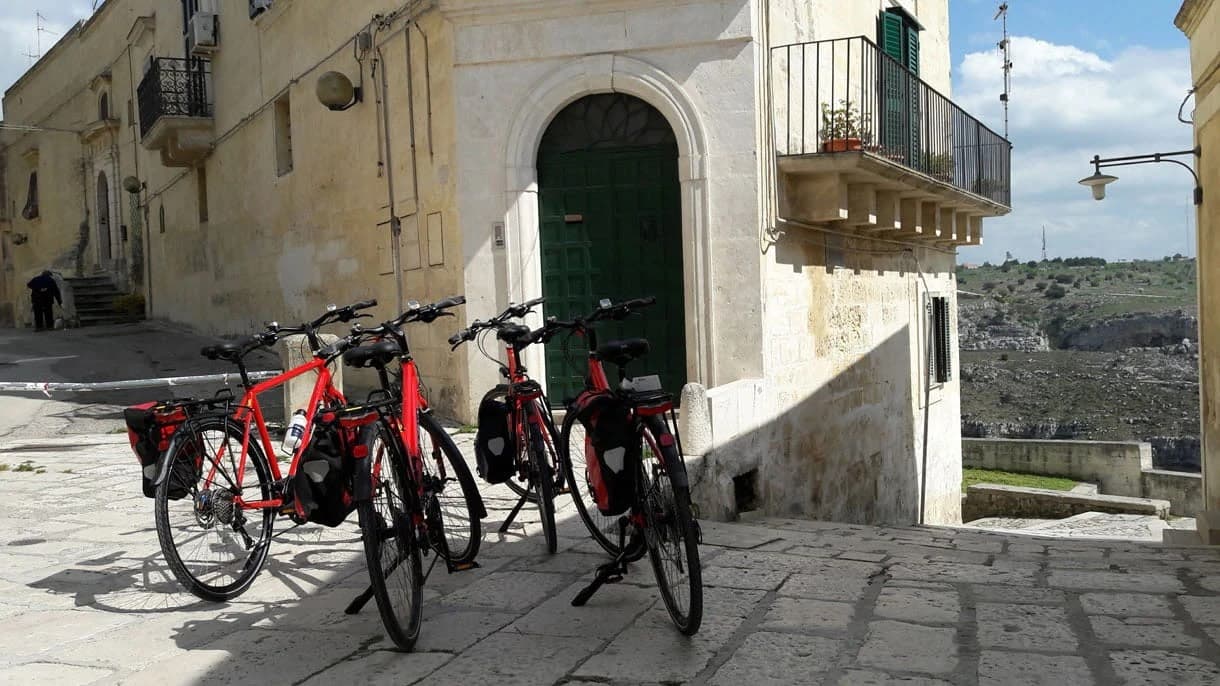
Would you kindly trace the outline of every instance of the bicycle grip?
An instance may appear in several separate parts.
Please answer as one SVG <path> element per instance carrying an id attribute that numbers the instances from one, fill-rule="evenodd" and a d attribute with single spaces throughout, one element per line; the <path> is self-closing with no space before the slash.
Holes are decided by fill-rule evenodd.
<path id="1" fill-rule="evenodd" d="M 464 295 L 456 295 L 444 299 L 434 304 L 433 307 L 440 309 L 445 309 L 466 303 L 466 299 Z"/>
<path id="2" fill-rule="evenodd" d="M 456 346 L 461 344 L 464 340 L 467 330 L 464 329 L 452 335 L 448 339 L 448 343 L 452 346 Z"/>
<path id="3" fill-rule="evenodd" d="M 369 299 L 360 301 L 350 306 L 352 310 L 360 310 L 375 307 L 379 302 L 375 299 Z"/>

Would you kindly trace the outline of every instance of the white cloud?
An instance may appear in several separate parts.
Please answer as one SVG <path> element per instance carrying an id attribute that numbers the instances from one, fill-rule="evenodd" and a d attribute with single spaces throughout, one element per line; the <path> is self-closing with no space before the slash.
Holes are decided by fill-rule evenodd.
<path id="1" fill-rule="evenodd" d="M 1191 129 L 1177 121 L 1177 110 L 1190 83 L 1187 50 L 1155 50 L 1137 46 L 1127 48 L 1109 60 L 1080 48 L 1022 36 L 1011 39 L 1013 60 L 1010 135 L 1013 145 L 1013 213 L 1004 218 L 986 220 L 984 247 L 962 251 L 962 260 L 1002 259 L 1006 250 L 1026 260 L 1038 257 L 1042 224 L 1046 225 L 1051 255 L 1096 255 L 1109 258 L 1195 253 L 1189 225 L 1192 181 L 1186 171 L 1166 165 L 1128 167 L 1109 171 L 1122 179 L 1112 186 L 1105 202 L 1095 202 L 1076 181 L 1092 172 L 1088 161 L 1096 154 L 1104 157 L 1188 149 L 1191 145 Z M 999 130 L 1003 117 L 999 94 L 1003 88 L 999 50 L 966 54 L 955 74 L 954 99 L 967 111 Z"/>

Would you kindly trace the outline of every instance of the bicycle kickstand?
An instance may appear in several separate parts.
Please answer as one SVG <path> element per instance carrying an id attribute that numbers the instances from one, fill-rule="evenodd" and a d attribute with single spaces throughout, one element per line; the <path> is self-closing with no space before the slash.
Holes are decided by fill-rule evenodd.
<path id="1" fill-rule="evenodd" d="M 596 572 L 595 578 L 591 584 L 584 589 L 571 601 L 571 605 L 577 607 L 585 605 L 588 601 L 605 583 L 616 583 L 622 580 L 629 570 L 625 560 L 627 553 L 625 542 L 628 519 L 624 516 L 618 520 L 619 536 L 619 554 L 611 561 L 598 566 Z"/>
<path id="2" fill-rule="evenodd" d="M 360 612 L 364 606 L 374 595 L 374 591 L 371 585 L 359 595 L 345 608 L 344 613 L 348 615 L 354 615 Z"/>
<path id="3" fill-rule="evenodd" d="M 503 534 L 507 532 L 514 520 L 528 500 L 529 491 L 527 487 L 526 493 L 522 495 L 499 529 L 499 533 Z"/>

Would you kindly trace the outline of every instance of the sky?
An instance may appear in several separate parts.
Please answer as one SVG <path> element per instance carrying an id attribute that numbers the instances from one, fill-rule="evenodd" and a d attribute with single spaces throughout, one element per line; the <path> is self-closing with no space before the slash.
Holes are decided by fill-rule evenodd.
<path id="1" fill-rule="evenodd" d="M 1103 157 L 1178 150 L 1191 148 L 1191 129 L 1177 120 L 1177 110 L 1190 86 L 1187 40 L 1171 23 L 1182 0 L 1008 0 L 1013 65 L 1009 136 L 1013 144 L 1013 213 L 984 221 L 984 246 L 960 249 L 959 262 L 1002 261 L 1009 252 L 1022 261 L 1040 258 L 1042 230 L 1045 226 L 1048 256 L 1098 256 L 1110 259 L 1194 255 L 1192 184 L 1188 172 L 1169 164 L 1138 166 L 1109 171 L 1120 178 L 1099 203 L 1076 181 L 1092 173 L 1089 161 L 1095 153 Z M 950 0 L 953 100 L 996 131 L 1002 131 L 1000 33 L 1000 22 L 992 20 L 999 0 Z M 43 52 L 78 19 L 89 15 L 94 0 L 0 0 L 0 89 L 7 89 L 32 62 L 25 54 L 38 51 L 35 10 L 44 16 Z M 874 0 L 812 0 L 820 2 L 853 2 Z M 1185 108 L 1188 119 L 1193 98 Z"/>

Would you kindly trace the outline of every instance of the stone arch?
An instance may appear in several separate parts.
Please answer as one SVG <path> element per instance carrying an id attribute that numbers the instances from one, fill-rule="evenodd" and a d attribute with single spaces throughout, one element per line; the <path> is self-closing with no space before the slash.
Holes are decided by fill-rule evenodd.
<path id="1" fill-rule="evenodd" d="M 506 283 L 496 285 L 507 290 L 510 299 L 519 302 L 542 293 L 536 158 L 542 138 L 554 117 L 568 105 L 584 96 L 617 91 L 634 96 L 654 106 L 666 118 L 677 140 L 682 206 L 687 378 L 710 386 L 715 384 L 713 373 L 712 309 L 710 302 L 710 245 L 707 239 L 708 213 L 706 167 L 707 142 L 697 108 L 680 85 L 659 68 L 637 59 L 614 55 L 596 55 L 569 62 L 551 72 L 525 93 L 511 124 L 505 147 L 507 211 L 505 225 L 507 260 Z M 527 349 L 527 363 L 536 378 L 545 378 L 545 363 L 537 345 Z"/>

